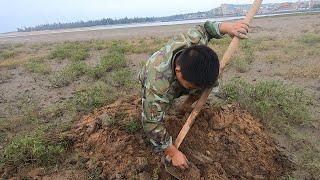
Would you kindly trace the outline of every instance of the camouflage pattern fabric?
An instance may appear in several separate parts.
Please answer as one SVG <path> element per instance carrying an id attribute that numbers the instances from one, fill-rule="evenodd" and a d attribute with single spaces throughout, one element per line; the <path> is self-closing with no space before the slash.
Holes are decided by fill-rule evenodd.
<path id="1" fill-rule="evenodd" d="M 142 86 L 142 105 L 143 109 L 142 114 L 142 120 L 143 128 L 155 149 L 160 151 L 166 148 L 172 144 L 172 137 L 167 132 L 164 125 L 165 112 L 169 109 L 174 99 L 184 95 L 190 94 L 197 95 L 201 94 L 202 89 L 189 90 L 180 85 L 176 78 L 174 70 L 174 59 L 183 49 L 195 45 L 207 45 L 209 40 L 212 38 L 220 39 L 222 36 L 219 31 L 219 22 L 206 21 L 204 25 L 198 25 L 189 29 L 187 33 L 175 37 L 171 40 L 162 48 L 151 56 L 142 70 L 139 76 Z"/>

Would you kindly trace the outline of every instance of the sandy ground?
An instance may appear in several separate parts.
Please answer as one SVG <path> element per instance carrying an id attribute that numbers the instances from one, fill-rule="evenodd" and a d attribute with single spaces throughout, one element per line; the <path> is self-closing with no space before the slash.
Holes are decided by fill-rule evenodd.
<path id="1" fill-rule="evenodd" d="M 259 122 L 237 107 L 232 105 L 219 108 L 205 107 L 203 111 L 190 131 L 187 137 L 182 144 L 181 148 L 187 155 L 195 165 L 199 168 L 201 179 L 219 179 L 223 180 L 232 179 L 273 179 L 284 175 L 292 170 L 291 163 L 277 147 L 277 145 L 268 134 L 263 131 L 263 127 Z M 133 119 L 139 120 L 141 108 L 139 96 L 133 97 L 125 101 L 121 100 L 100 109 L 94 113 L 84 117 L 71 133 L 71 135 L 76 142 L 75 149 L 84 157 L 100 156 L 98 162 L 93 164 L 92 168 L 96 169 L 98 165 L 102 171 L 101 175 L 102 179 L 113 179 L 117 176 L 121 176 L 121 179 L 134 179 L 135 174 L 139 174 L 137 179 L 153 179 L 154 168 L 160 167 L 159 179 L 168 180 L 172 179 L 164 170 L 159 161 L 160 156 L 156 155 L 145 144 L 141 136 L 142 132 L 131 135 L 122 132 L 123 130 L 103 125 L 102 119 L 107 115 L 116 118 L 119 111 L 123 112 L 122 121 L 129 121 Z M 179 114 L 174 110 L 168 113 L 168 121 L 166 121 L 166 127 L 171 134 L 176 137 L 184 122 L 188 115 Z M 185 179 L 199 179 L 199 176 L 187 171 L 178 173 Z M 85 150 L 89 143 L 95 150 L 89 152 Z M 93 131 L 87 134 L 89 127 L 98 127 Z M 101 154 L 108 154 L 108 156 L 101 156 Z"/>
<path id="2" fill-rule="evenodd" d="M 187 24 L 183 25 L 169 25 L 165 26 L 145 27 L 126 28 L 120 29 L 99 30 L 95 30 L 74 32 L 64 32 L 60 30 L 54 31 L 47 31 L 54 34 L 40 34 L 44 32 L 33 32 L 34 35 L 18 37 L 0 37 L 0 44 L 17 43 L 28 43 L 51 42 L 56 42 L 69 40 L 70 41 L 82 40 L 101 39 L 107 40 L 122 39 L 126 39 L 146 37 L 155 36 L 171 36 L 180 33 L 184 32 L 190 27 L 195 24 Z M 273 34 L 275 36 L 280 36 L 289 35 L 293 36 L 301 34 L 301 32 L 307 31 L 313 26 L 320 26 L 320 14 L 316 15 L 291 16 L 277 17 L 271 17 L 255 19 L 252 23 L 252 27 L 257 27 L 263 29 L 264 32 Z M 24 35 L 27 33 L 13 33 L 11 35 L 16 36 L 20 35 Z M 260 35 L 264 33 L 254 34 L 253 35 L 262 36 Z M 10 36 L 8 33 L 7 36 Z M 277 31 L 273 30 L 277 29 Z"/>
<path id="3" fill-rule="evenodd" d="M 319 64 L 320 60 L 317 51 L 307 51 L 316 47 L 303 45 L 302 51 L 297 54 L 287 47 L 295 47 L 296 39 L 307 33 L 320 34 L 320 13 L 311 15 L 272 17 L 256 19 L 252 22 L 250 37 L 254 40 L 263 39 L 265 48 L 255 52 L 255 59 L 245 73 L 238 72 L 232 65 L 227 69 L 222 78 L 223 82 L 233 77 L 241 77 L 252 83 L 264 80 L 276 80 L 302 88 L 315 100 L 311 110 L 314 116 L 319 119 L 320 115 L 320 78 L 318 74 L 320 70 Z M 207 129 L 202 134 L 197 131 L 193 131 L 194 137 L 212 137 L 204 142 L 200 142 L 195 138 L 189 138 L 188 143 L 198 145 L 193 147 L 195 151 L 204 150 L 197 148 L 207 144 L 208 149 L 216 149 L 220 154 L 208 153 L 204 151 L 200 153 L 220 160 L 211 166 L 198 166 L 203 168 L 201 174 L 208 178 L 210 174 L 223 176 L 236 179 L 244 178 L 251 179 L 275 179 L 279 174 L 283 175 L 290 170 L 286 165 L 274 163 L 272 158 L 282 154 L 277 151 L 278 146 L 264 129 L 258 120 L 253 118 L 246 112 L 240 112 L 239 108 L 235 106 L 236 116 L 229 116 L 229 111 L 233 110 L 233 106 L 211 112 L 219 113 L 223 111 L 222 116 L 233 119 L 231 125 L 220 132 L 213 131 L 208 119 L 204 114 L 202 118 L 207 119 L 194 127 L 197 129 Z M 141 139 L 139 132 L 133 135 L 120 129 L 109 131 L 108 127 L 94 129 L 100 132 L 87 135 L 87 125 L 83 123 L 82 129 L 74 130 L 80 134 L 76 138 L 79 152 L 83 153 L 84 157 L 93 155 L 85 150 L 88 143 L 94 143 L 99 151 L 95 152 L 99 161 L 90 160 L 85 167 L 91 170 L 97 168 L 104 172 L 104 177 L 110 178 L 121 175 L 125 177 L 132 174 L 144 176 L 142 173 L 152 174 L 154 170 L 158 170 L 158 159 L 151 153 L 150 148 L 145 146 Z M 14 130 L 6 135 L 9 139 L 17 133 L 24 131 L 28 128 L 19 119 L 15 120 L 10 117 L 23 112 L 24 106 L 31 106 L 34 100 L 40 107 L 46 107 L 52 104 L 57 104 L 71 98 L 76 90 L 81 84 L 86 82 L 85 77 L 78 78 L 68 86 L 61 88 L 51 88 L 47 76 L 31 73 L 25 70 L 24 66 L 12 67 L 0 67 L 0 75 L 6 78 L 0 80 L 0 120 L 10 119 Z M 41 43 L 59 42 L 68 40 L 72 41 L 98 39 L 112 40 L 119 39 L 132 39 L 150 37 L 168 37 L 185 31 L 194 24 L 180 25 L 104 30 L 49 34 L 10 38 L 0 38 L 0 48 L 12 43 L 26 43 L 20 47 L 14 46 L 17 54 L 14 58 L 7 60 L 23 61 L 33 56 L 47 56 L 53 49 L 55 44 L 45 45 Z M 149 58 L 147 52 L 129 54 L 127 58 L 135 70 L 140 69 L 139 64 Z M 320 129 L 317 123 L 314 128 L 301 127 L 301 131 L 314 140 L 313 144 L 319 149 Z M 93 66 L 100 62 L 101 57 L 109 50 L 93 50 L 85 61 L 88 64 Z M 61 70 L 69 63 L 68 58 L 57 62 L 46 58 L 45 63 L 51 67 L 53 72 Z M 115 166 L 107 164 L 127 157 L 134 163 L 139 160 L 141 167 L 137 169 L 128 169 L 128 161 L 123 161 Z M 54 174 L 50 179 L 67 179 L 85 179 L 80 177 L 81 172 L 74 178 L 69 174 L 68 169 L 58 174 Z M 294 67 L 305 67 L 306 71 L 314 67 L 314 74 L 305 71 L 290 79 L 290 73 L 296 73 Z M 94 116 L 100 113 L 119 111 L 118 107 L 104 110 L 103 108 L 88 119 L 95 123 L 99 120 Z M 143 147 L 140 156 L 150 158 L 147 164 L 132 153 L 137 146 Z M 110 151 L 120 151 L 116 147 L 123 148 L 127 151 L 122 154 L 124 158 L 117 153 L 113 156 L 104 156 Z M 277 138 L 281 146 L 286 146 L 289 140 L 284 137 Z M 129 103 L 128 110 L 141 109 L 138 105 Z M 244 142 L 234 143 L 239 138 L 255 140 L 248 143 Z M 234 153 L 247 158 L 234 162 Z M 256 144 L 264 145 L 269 144 L 270 148 L 256 149 Z M 65 121 L 67 116 L 58 114 L 57 121 Z M 108 140 L 112 141 L 112 145 L 106 148 L 102 144 Z M 301 179 L 312 177 L 299 172 Z M 282 42 L 291 39 L 295 41 L 289 45 Z M 275 61 L 267 60 L 273 57 L 272 55 L 276 55 Z M 113 135 L 122 135 L 114 140 Z M 228 159 L 223 159 L 218 155 L 224 155 Z M 288 51 L 288 55 L 283 55 L 283 51 Z M 253 128 L 253 133 L 245 130 Z M 235 138 L 226 140 L 225 136 Z M 244 163 L 248 163 L 248 166 L 240 166 Z M 296 146 L 300 149 L 304 144 Z M 262 163 L 266 160 L 271 164 Z M 173 120 L 178 119 L 172 115 Z M 179 121 L 179 126 L 184 122 Z M 295 58 L 290 54 L 296 54 Z M 137 119 L 140 113 L 136 113 Z M 1 140 L 1 126 L 0 128 L 0 138 Z M 92 161 L 98 163 L 92 165 Z M 218 147 L 214 145 L 220 143 Z M 0 140 L 0 149 L 2 145 Z"/>

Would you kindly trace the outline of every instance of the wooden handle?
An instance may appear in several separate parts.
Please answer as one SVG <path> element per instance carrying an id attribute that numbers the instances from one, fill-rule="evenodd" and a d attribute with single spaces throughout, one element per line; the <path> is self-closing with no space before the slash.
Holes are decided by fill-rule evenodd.
<path id="1" fill-rule="evenodd" d="M 235 36 L 232 40 L 228 48 L 224 54 L 221 61 L 220 62 L 220 74 L 222 73 L 226 65 L 230 60 L 232 56 L 236 50 L 239 44 L 240 40 L 239 38 Z M 262 0 L 255 0 L 253 3 L 252 7 L 251 7 L 246 16 L 244 19 L 244 22 L 248 24 L 250 24 L 251 21 L 258 10 L 262 2 Z"/>
<path id="2" fill-rule="evenodd" d="M 208 88 L 203 92 L 195 107 L 189 116 L 184 125 L 180 131 L 174 143 L 177 148 L 179 148 L 181 144 L 195 120 L 197 116 L 200 112 L 208 97 L 212 89 L 213 88 Z M 220 64 L 220 75 L 228 62 L 230 61 L 231 57 L 234 53 L 239 44 L 240 39 L 238 37 L 234 37 L 231 42 L 227 50 L 223 56 L 221 61 Z M 244 20 L 247 24 L 250 24 L 250 22 L 258 10 L 262 2 L 262 0 L 254 0 L 252 7 L 251 7 L 246 16 Z"/>
<path id="3" fill-rule="evenodd" d="M 211 88 L 207 88 L 209 89 L 205 89 L 205 90 L 202 94 L 200 98 L 195 106 L 195 107 L 189 116 L 184 125 L 180 131 L 174 143 L 178 149 L 181 144 L 186 135 L 193 124 L 195 119 L 200 112 L 202 108 L 202 107 L 205 103 L 211 91 Z"/>

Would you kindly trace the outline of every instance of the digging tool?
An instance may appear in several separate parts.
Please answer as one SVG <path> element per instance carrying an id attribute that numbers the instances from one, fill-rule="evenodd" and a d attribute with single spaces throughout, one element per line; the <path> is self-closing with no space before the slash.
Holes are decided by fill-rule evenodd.
<path id="1" fill-rule="evenodd" d="M 189 116 L 184 125 L 180 131 L 174 143 L 175 147 L 179 148 L 186 135 L 193 124 L 196 118 L 200 112 L 208 97 L 212 89 L 213 88 L 208 88 L 206 89 L 205 89 L 200 98 L 196 104 L 195 107 Z M 170 158 L 166 156 L 163 160 L 165 167 L 166 171 L 176 178 L 180 180 L 187 179 L 200 179 L 200 171 L 194 164 L 190 163 L 190 167 L 188 170 L 188 172 L 184 171 L 172 166 L 170 162 Z M 239 38 L 235 36 L 232 40 L 227 50 L 224 54 L 220 63 L 220 76 L 223 71 L 225 67 L 236 50 L 239 44 L 240 40 Z M 263 0 L 254 0 L 253 4 L 247 14 L 243 21 L 249 25 L 251 21 L 261 5 Z"/>

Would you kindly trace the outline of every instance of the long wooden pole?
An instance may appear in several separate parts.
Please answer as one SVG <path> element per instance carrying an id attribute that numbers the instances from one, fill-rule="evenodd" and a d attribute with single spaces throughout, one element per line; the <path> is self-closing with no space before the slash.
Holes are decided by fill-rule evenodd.
<path id="1" fill-rule="evenodd" d="M 177 148 L 179 148 L 179 147 L 193 124 L 197 116 L 200 112 L 208 97 L 212 89 L 213 88 L 207 88 L 209 89 L 205 89 L 197 103 L 195 107 L 189 116 L 181 130 L 178 135 L 174 143 Z M 232 40 L 227 50 L 223 56 L 221 61 L 220 62 L 220 76 L 223 71 L 226 65 L 230 60 L 232 56 L 236 50 L 239 44 L 240 40 L 239 38 L 235 36 Z M 263 0 L 254 0 L 253 4 L 247 14 L 244 20 L 245 23 L 249 24 L 260 7 L 261 4 Z"/>

